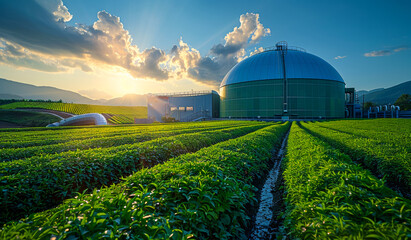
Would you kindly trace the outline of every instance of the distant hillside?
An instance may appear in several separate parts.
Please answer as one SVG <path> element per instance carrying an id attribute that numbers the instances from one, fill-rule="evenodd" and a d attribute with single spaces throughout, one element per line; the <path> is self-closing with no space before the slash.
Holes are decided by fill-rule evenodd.
<path id="1" fill-rule="evenodd" d="M 115 106 L 146 106 L 147 104 L 147 95 L 129 94 L 128 94 L 121 97 L 115 98 L 108 100 L 99 100 L 102 104 L 106 105 Z"/>
<path id="2" fill-rule="evenodd" d="M 408 81 L 389 88 L 383 89 L 377 89 L 369 91 L 359 91 L 357 92 L 359 99 L 360 102 L 362 102 L 362 95 L 364 94 L 365 103 L 366 102 L 372 102 L 376 104 L 394 104 L 397 99 L 403 94 L 411 94 L 411 81 Z"/>
<path id="3" fill-rule="evenodd" d="M 384 88 L 377 88 L 379 89 L 374 89 L 369 91 L 363 90 L 358 91 L 356 92 L 358 96 L 358 97 L 362 97 L 362 95 L 367 94 L 368 94 L 379 91 L 384 90 Z"/>
<path id="4" fill-rule="evenodd" d="M 115 98 L 107 100 L 104 99 L 100 100 L 94 100 L 81 95 L 78 93 L 66 90 L 64 90 L 52 87 L 40 86 L 35 86 L 30 84 L 26 84 L 4 79 L 0 78 L 0 99 L 23 99 L 44 100 L 48 100 L 57 101 L 61 99 L 62 101 L 67 103 L 90 104 L 98 105 L 119 106 L 146 106 L 147 104 L 146 95 L 128 94 L 122 97 Z"/>
<path id="5" fill-rule="evenodd" d="M 16 82 L 0 78 L 0 94 L 8 94 L 20 96 L 21 98 L 28 99 L 35 99 L 35 100 L 39 99 L 46 100 L 51 99 L 49 100 L 57 101 L 61 99 L 64 102 L 69 102 L 87 104 L 96 104 L 97 102 L 91 99 L 74 92 L 60 89 L 52 87 L 38 86 Z"/>
<path id="6" fill-rule="evenodd" d="M 25 98 L 22 97 L 17 95 L 4 93 L 0 93 L 0 99 L 13 99 L 20 100 Z"/>

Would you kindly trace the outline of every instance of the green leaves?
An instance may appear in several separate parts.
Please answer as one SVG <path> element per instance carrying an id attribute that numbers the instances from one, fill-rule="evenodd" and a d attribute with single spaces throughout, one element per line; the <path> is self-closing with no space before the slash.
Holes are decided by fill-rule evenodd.
<path id="1" fill-rule="evenodd" d="M 353 162 L 350 157 L 310 134 L 295 123 L 291 129 L 284 166 L 284 176 L 287 194 L 285 198 L 287 208 L 284 223 L 286 231 L 296 238 L 318 238 L 322 239 L 339 238 L 348 238 L 361 239 L 371 236 L 380 239 L 405 239 L 407 233 L 411 231 L 411 212 L 400 214 L 401 210 L 411 209 L 411 204 L 409 200 L 398 196 L 398 194 L 385 186 L 384 182 L 376 178 L 369 172 Z"/>
<path id="2" fill-rule="evenodd" d="M 45 212 L 37 213 L 20 222 L 14 222 L 6 226 L 0 233 L 0 238 L 11 238 L 18 236 L 23 239 L 33 238 L 39 228 L 45 228 L 56 225 L 57 231 L 44 235 L 44 239 L 50 238 L 51 234 L 63 238 L 74 237 L 86 239 L 110 238 L 151 239 L 238 239 L 244 235 L 244 229 L 249 221 L 245 208 L 255 201 L 256 188 L 250 184 L 267 169 L 271 156 L 270 150 L 280 145 L 282 138 L 288 129 L 289 125 L 272 125 L 253 132 L 258 127 L 254 126 L 243 129 L 228 129 L 220 132 L 214 131 L 210 134 L 187 135 L 187 145 L 192 137 L 199 139 L 211 139 L 210 143 L 243 135 L 246 132 L 251 132 L 247 135 L 218 143 L 209 147 L 203 148 L 194 153 L 181 155 L 148 169 L 143 169 L 125 178 L 120 183 L 89 194 L 81 194 L 76 198 L 67 200 L 58 207 Z M 249 151 L 258 145 L 261 151 Z M 246 169 L 249 173 L 246 178 L 243 174 Z M 58 218 L 49 218 L 55 213 Z"/>
<path id="3" fill-rule="evenodd" d="M 0 185 L 0 190 L 4 191 L 0 196 L 2 204 L 0 208 L 0 222 L 4 222 L 22 217 L 27 214 L 47 209 L 55 206 L 67 198 L 74 197 L 76 192 L 91 191 L 96 188 L 118 182 L 121 177 L 127 176 L 143 168 L 149 168 L 181 154 L 198 150 L 203 147 L 208 146 L 224 140 L 237 137 L 266 126 L 266 124 L 248 122 L 239 124 L 230 122 L 210 122 L 199 126 L 211 125 L 211 128 L 190 128 L 193 124 L 189 122 L 183 130 L 180 123 L 180 130 L 170 134 L 177 136 L 162 137 L 149 141 L 123 145 L 114 148 L 84 150 L 55 154 L 43 155 L 22 160 L 0 163 L 0 178 L 5 184 Z M 157 130 L 157 137 L 166 132 L 164 128 L 161 132 Z M 129 127 L 129 131 L 133 131 L 133 127 Z M 148 132 L 140 134 L 144 136 Z"/>
<path id="4" fill-rule="evenodd" d="M 306 123 L 301 125 L 308 129 L 311 133 L 327 142 L 337 148 L 374 173 L 377 177 L 386 179 L 388 185 L 398 190 L 405 196 L 410 198 L 411 194 L 411 134 L 410 123 L 408 119 L 376 119 L 378 120 L 344 121 L 336 121 L 316 123 Z"/>

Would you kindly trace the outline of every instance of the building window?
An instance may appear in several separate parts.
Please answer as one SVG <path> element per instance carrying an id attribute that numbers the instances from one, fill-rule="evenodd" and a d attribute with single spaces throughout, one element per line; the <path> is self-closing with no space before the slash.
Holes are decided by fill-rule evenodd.
<path id="1" fill-rule="evenodd" d="M 177 109 L 177 107 L 172 107 L 171 106 L 170 111 L 176 111 Z"/>
<path id="2" fill-rule="evenodd" d="M 193 111 L 193 107 L 186 107 L 186 111 Z"/>
<path id="3" fill-rule="evenodd" d="M 180 111 L 184 111 L 185 109 L 185 107 L 180 107 L 178 108 Z"/>

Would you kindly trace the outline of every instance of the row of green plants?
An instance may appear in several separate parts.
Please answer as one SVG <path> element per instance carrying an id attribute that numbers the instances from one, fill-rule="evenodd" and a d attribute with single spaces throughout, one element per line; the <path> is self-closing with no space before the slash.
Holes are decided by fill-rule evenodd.
<path id="1" fill-rule="evenodd" d="M 154 124 L 143 127 L 139 125 L 131 126 L 128 127 L 124 126 L 112 126 L 114 125 L 106 126 L 89 126 L 85 127 L 83 126 L 69 127 L 47 128 L 41 128 L 29 129 L 28 131 L 24 131 L 0 132 L 0 144 L 5 145 L 5 147 L 21 147 L 17 144 L 26 142 L 26 143 L 49 140 L 50 141 L 54 140 L 59 141 L 81 139 L 91 138 L 105 136 L 113 136 L 117 135 L 126 134 L 130 132 L 138 132 L 143 130 L 141 129 L 147 129 L 156 128 L 160 126 L 158 124 Z M 9 146 L 6 144 L 15 144 Z"/>
<path id="2" fill-rule="evenodd" d="M 377 177 L 386 179 L 388 185 L 401 192 L 404 196 L 411 197 L 411 154 L 407 149 L 409 147 L 399 146 L 379 139 L 377 134 L 373 136 L 376 138 L 363 138 L 350 134 L 345 133 L 327 128 L 320 127 L 315 123 L 303 123 L 302 126 L 307 129 L 313 134 L 325 140 L 332 145 L 351 157 L 355 161 L 360 163 L 365 167 L 371 170 Z M 408 140 L 404 137 L 404 141 Z"/>
<path id="3" fill-rule="evenodd" d="M 283 137 L 289 128 L 289 123 L 281 125 L 272 125 L 238 138 L 229 140 L 200 150 L 195 153 L 181 155 L 155 167 L 138 171 L 117 185 L 96 190 L 89 194 L 81 194 L 48 211 L 34 214 L 24 220 L 7 225 L 0 232 L 0 238 L 39 239 L 61 238 L 68 239 L 194 239 L 238 239 L 244 237 L 245 228 L 249 227 L 250 221 L 247 210 L 256 204 L 255 194 L 257 190 L 252 184 L 257 179 L 262 179 L 268 170 L 273 150 L 279 148 Z"/>
<path id="4" fill-rule="evenodd" d="M 351 158 L 318 138 L 311 135 L 297 124 L 293 124 L 289 137 L 286 156 L 282 166 L 284 170 L 283 175 L 285 183 L 285 200 L 286 210 L 284 216 L 284 230 L 291 238 L 302 239 L 407 239 L 411 237 L 411 201 L 400 196 L 395 192 L 384 185 L 384 180 L 377 179 L 368 171 L 353 162 Z"/>
<path id="5" fill-rule="evenodd" d="M 121 115 L 114 115 L 109 118 L 109 122 L 110 122 L 114 124 L 130 124 L 134 123 L 134 119 L 127 116 Z"/>
<path id="6" fill-rule="evenodd" d="M 190 128 L 195 129 L 214 127 L 222 127 L 239 126 L 253 124 L 258 124 L 258 122 L 216 121 L 212 122 L 200 122 L 180 124 L 181 123 L 167 124 L 158 124 L 126 126 L 118 126 L 90 127 L 86 128 L 82 127 L 72 128 L 62 128 L 57 130 L 53 129 L 45 132 L 44 128 L 39 128 L 38 131 L 4 133 L 0 133 L 0 148 L 18 148 L 34 146 L 38 146 L 61 143 L 76 140 L 80 140 L 96 138 L 120 136 L 139 133 L 157 131 L 166 131 L 186 129 Z"/>
<path id="7" fill-rule="evenodd" d="M 186 128 L 174 130 L 169 130 L 159 129 L 157 132 L 155 128 L 148 131 L 141 131 L 137 133 L 129 133 L 125 135 L 119 135 L 107 137 L 97 137 L 89 139 L 76 140 L 64 142 L 63 143 L 51 144 L 21 148 L 6 148 L 0 150 L 0 162 L 12 161 L 13 160 L 28 158 L 35 156 L 47 154 L 53 154 L 70 151 L 93 149 L 94 148 L 105 148 L 118 146 L 122 145 L 122 146 L 150 140 L 160 137 L 172 136 L 185 133 L 215 130 L 230 127 L 225 125 L 216 126 L 199 128 Z M 47 141 L 46 143 L 51 143 Z"/>
<path id="8" fill-rule="evenodd" d="M 53 138 L 76 139 L 105 136 L 121 135 L 136 132 L 155 130 L 163 130 L 165 131 L 174 129 L 193 128 L 198 128 L 212 126 L 223 126 L 221 125 L 233 126 L 250 124 L 252 122 L 242 121 L 208 121 L 206 122 L 174 123 L 170 124 L 151 124 L 129 125 L 125 126 L 121 125 L 113 126 L 85 126 L 50 128 L 35 128 L 28 131 L 10 132 L 0 132 L 1 141 L 19 141 L 22 139 L 29 141 L 47 138 Z"/>
<path id="9" fill-rule="evenodd" d="M 66 159 L 85 159 L 96 158 L 96 154 L 99 155 L 111 155 L 126 151 L 138 147 L 143 143 L 136 143 L 134 144 L 125 144 L 123 145 L 104 148 L 99 148 L 84 150 L 71 151 L 59 153 L 51 154 L 47 154 L 36 156 L 31 157 L 31 158 L 15 160 L 6 162 L 0 162 L 0 176 L 3 176 L 17 174 L 28 171 L 26 169 L 41 168 L 45 164 L 49 164 L 50 162 L 54 162 Z M 253 124 L 241 126 L 228 127 L 224 128 L 229 130 L 242 127 L 247 127 L 258 126 L 262 127 L 266 125 L 267 124 L 256 124 L 258 125 Z M 213 129 L 205 129 L 207 133 L 213 132 Z M 198 131 L 193 132 L 202 132 L 199 128 Z"/>
<path id="10" fill-rule="evenodd" d="M 409 144 L 411 139 L 410 137 L 403 133 L 397 134 L 394 132 L 382 132 L 370 130 L 356 129 L 349 128 L 346 124 L 337 124 L 333 125 L 325 124 L 317 124 L 321 127 L 349 134 L 355 136 L 353 137 L 361 138 L 374 139 L 386 143 L 384 144 L 389 144 L 407 148 L 408 153 L 411 151 L 411 147 Z M 408 137 L 410 140 L 407 140 Z"/>
<path id="11" fill-rule="evenodd" d="M 401 126 L 406 126 L 410 124 L 409 119 L 387 119 L 387 126 L 382 127 L 378 127 L 378 121 L 376 126 L 370 129 L 370 125 L 373 126 L 373 121 L 340 121 L 320 122 L 316 124 L 320 126 L 345 133 L 346 133 L 362 138 L 369 138 L 378 140 L 389 144 L 396 145 L 407 148 L 407 152 L 411 152 L 411 128 L 405 129 L 398 127 Z"/>
<path id="12" fill-rule="evenodd" d="M 1 128 L 0 130 L 0 134 L 16 133 L 20 132 L 29 133 L 33 131 L 38 132 L 42 132 L 49 131 L 47 132 L 59 131 L 63 129 L 67 130 L 70 129 L 80 129 L 99 128 L 114 127 L 118 127 L 120 128 L 130 126 L 128 125 L 85 125 L 83 126 L 70 126 L 50 127 L 37 127 L 17 128 Z M 140 124 L 132 124 L 135 125 L 142 125 Z M 156 123 L 152 125 L 155 125 L 159 123 Z"/>
<path id="13" fill-rule="evenodd" d="M 192 133 L 160 138 L 145 142 L 104 149 L 94 149 L 83 151 L 68 152 L 35 157 L 25 160 L 20 160 L 2 163 L 0 174 L 0 203 L 0 217 L 3 222 L 19 218 L 27 214 L 46 209 L 57 205 L 64 199 L 72 197 L 78 192 L 89 191 L 95 188 L 118 182 L 120 178 L 131 174 L 143 168 L 149 168 L 181 154 L 192 152 L 219 142 L 238 137 L 268 125 L 266 124 L 253 125 Z"/>
<path id="14" fill-rule="evenodd" d="M 335 123 L 338 125 L 343 124 L 347 124 L 352 129 L 359 129 L 375 131 L 381 132 L 404 133 L 411 133 L 411 129 L 409 127 L 409 119 L 394 118 L 392 119 L 383 119 L 370 119 L 352 120 L 346 121 L 348 120 L 327 121 L 322 123 L 331 124 Z"/>
<path id="15" fill-rule="evenodd" d="M 22 138 L 28 141 L 41 139 L 48 138 L 54 138 L 58 137 L 63 138 L 93 137 L 95 133 L 97 135 L 101 135 L 114 134 L 119 135 L 123 132 L 145 129 L 157 128 L 161 126 L 166 127 L 166 125 L 160 124 L 151 124 L 149 125 L 129 125 L 125 126 L 121 125 L 113 126 L 115 125 L 103 126 L 67 126 L 56 128 L 30 128 L 26 131 L 8 131 L 0 132 L 1 142 L 8 141 L 19 141 L 15 138 Z M 173 128 L 175 127 L 180 128 L 189 127 L 187 126 L 178 126 L 178 124 L 173 125 L 169 125 L 168 128 Z"/>

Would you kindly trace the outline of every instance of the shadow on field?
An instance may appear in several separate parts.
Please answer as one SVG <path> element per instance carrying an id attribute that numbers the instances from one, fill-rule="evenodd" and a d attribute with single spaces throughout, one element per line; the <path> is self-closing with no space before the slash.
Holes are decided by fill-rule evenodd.
<path id="1" fill-rule="evenodd" d="M 357 137 L 363 138 L 370 139 L 370 138 L 363 134 L 354 133 L 346 131 L 339 129 L 326 126 L 319 126 L 319 127 L 331 130 L 340 132 L 341 133 L 347 134 Z"/>

